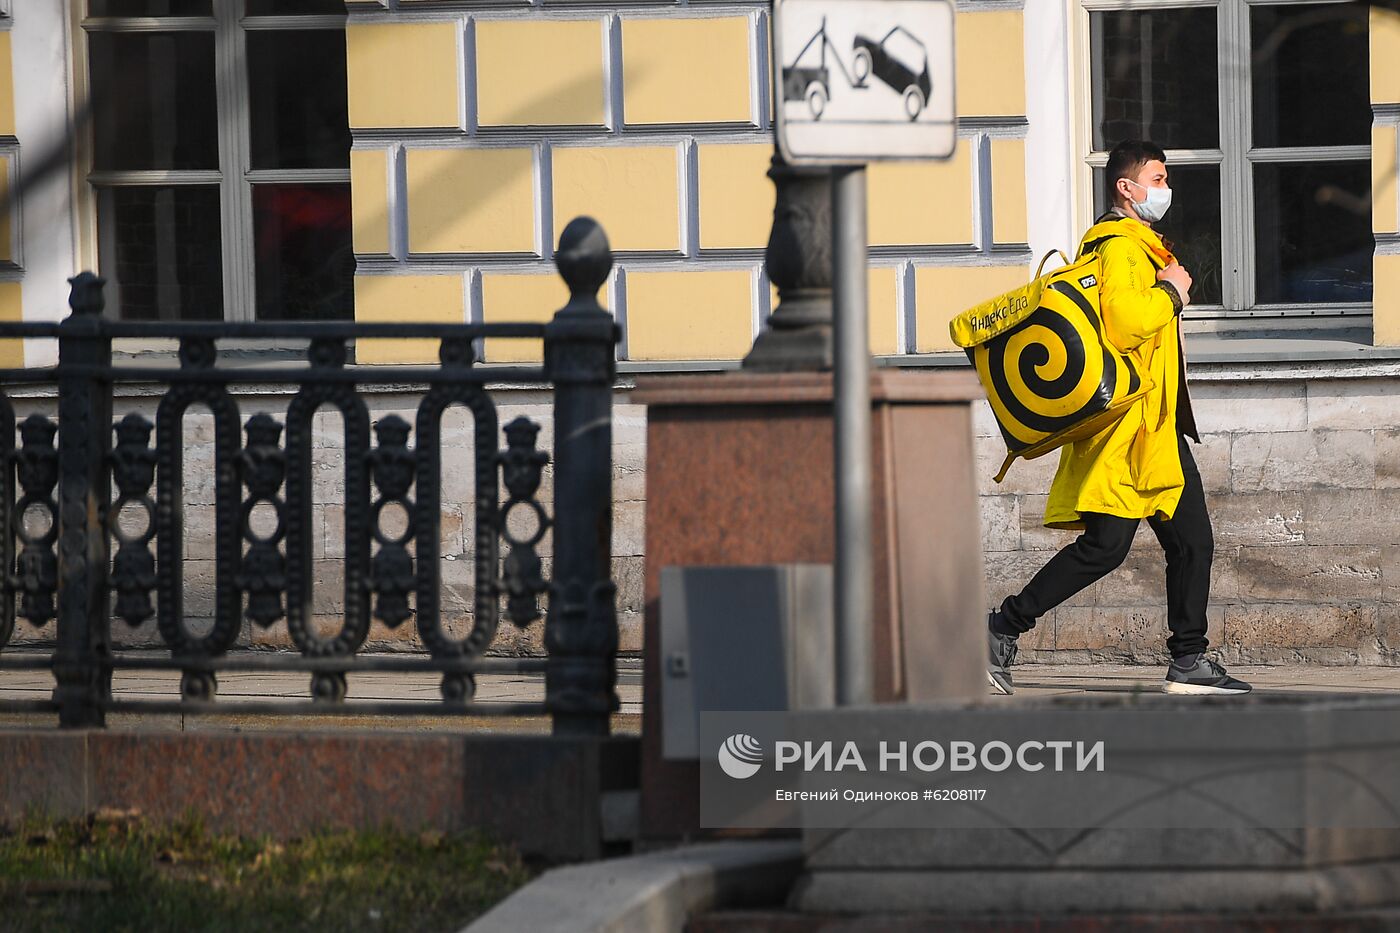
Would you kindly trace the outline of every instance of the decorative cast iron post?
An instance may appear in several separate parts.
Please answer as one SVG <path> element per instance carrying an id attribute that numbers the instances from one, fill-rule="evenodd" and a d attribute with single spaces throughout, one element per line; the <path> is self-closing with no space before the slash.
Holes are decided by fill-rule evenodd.
<path id="1" fill-rule="evenodd" d="M 111 697 L 109 584 L 109 544 L 105 529 L 105 513 L 111 500 L 108 448 L 112 422 L 111 394 L 104 372 L 111 365 L 111 341 L 101 330 L 104 280 L 86 271 L 69 280 L 71 315 L 60 324 L 58 380 L 58 418 L 59 428 L 57 644 L 54 666 L 56 685 L 54 698 L 59 707 L 62 728 L 103 727 L 106 718 L 100 704 Z"/>
<path id="2" fill-rule="evenodd" d="M 596 293 L 606 280 L 613 262 L 606 235 L 598 222 L 586 217 L 572 220 L 561 235 L 555 262 L 572 295 L 546 328 L 544 365 L 554 388 L 555 497 L 553 541 L 554 563 L 545 632 L 549 661 L 546 679 L 546 703 L 553 716 L 555 734 L 607 735 L 610 713 L 617 708 L 615 659 L 618 643 L 614 584 L 611 578 L 611 411 L 615 372 L 615 345 L 620 334 L 612 316 L 598 304 Z"/>
<path id="3" fill-rule="evenodd" d="M 792 371 L 831 370 L 833 363 L 831 176 L 829 169 L 790 167 L 775 150 L 769 174 L 777 189 L 773 224 L 766 252 L 767 275 L 779 291 L 779 303 L 743 364 L 743 369 L 755 371 Z"/>

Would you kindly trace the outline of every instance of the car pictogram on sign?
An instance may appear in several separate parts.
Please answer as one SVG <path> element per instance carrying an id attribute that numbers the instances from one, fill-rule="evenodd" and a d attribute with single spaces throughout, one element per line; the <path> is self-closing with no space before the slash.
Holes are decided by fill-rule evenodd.
<path id="1" fill-rule="evenodd" d="M 857 74 L 872 75 L 902 96 L 905 113 L 910 121 L 916 120 L 927 104 L 932 90 L 927 50 L 923 43 L 902 26 L 895 26 L 877 42 L 865 36 L 857 35 L 854 41 L 853 71 Z"/>

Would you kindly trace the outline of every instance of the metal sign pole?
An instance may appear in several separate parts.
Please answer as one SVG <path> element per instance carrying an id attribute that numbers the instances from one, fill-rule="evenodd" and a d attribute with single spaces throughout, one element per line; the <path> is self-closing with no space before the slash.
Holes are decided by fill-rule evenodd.
<path id="1" fill-rule="evenodd" d="M 834 407 L 836 515 L 835 530 L 836 669 L 838 706 L 873 703 L 873 572 L 871 518 L 871 450 L 870 361 L 867 316 L 867 217 L 865 165 L 833 168 L 833 249 L 835 341 Z"/>
<path id="2" fill-rule="evenodd" d="M 875 666 L 870 379 L 867 296 L 866 162 L 951 158 L 957 138 L 954 38 L 956 14 L 953 0 L 773 0 L 773 78 L 777 145 L 785 165 L 801 167 L 832 166 L 832 216 L 834 300 L 834 392 L 836 693 L 838 705 L 868 704 L 874 701 Z M 793 326 L 794 314 L 780 322 L 775 314 L 772 334 Z M 775 225 L 772 243 L 781 242 L 789 229 Z M 819 331 L 806 342 L 824 350 Z M 793 292 L 815 306 L 806 289 Z"/>

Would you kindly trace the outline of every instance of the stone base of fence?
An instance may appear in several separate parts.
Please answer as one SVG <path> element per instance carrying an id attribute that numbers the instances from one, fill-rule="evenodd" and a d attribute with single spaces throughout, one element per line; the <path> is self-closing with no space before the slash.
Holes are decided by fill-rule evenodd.
<path id="1" fill-rule="evenodd" d="M 1203 443 L 1191 447 L 1202 474 L 1217 541 L 1208 635 L 1226 663 L 1400 664 L 1400 363 L 1327 363 L 1236 366 L 1195 364 L 1190 385 Z M 1166 663 L 1165 593 L 1161 550 L 1145 523 L 1124 567 L 1052 612 L 1020 643 L 1023 660 L 1051 663 Z M 1074 534 L 1041 528 L 1046 496 L 1059 455 L 1015 464 L 1001 485 L 991 480 L 1006 451 L 986 402 L 974 404 L 974 432 L 987 595 L 992 603 L 1019 589 Z M 646 409 L 630 400 L 631 376 L 620 379 L 614 405 L 612 578 L 618 583 L 619 648 L 624 655 L 642 652 L 646 469 Z M 471 622 L 470 438 L 460 409 L 451 409 L 444 420 L 442 580 L 444 619 L 454 632 Z M 334 415 L 321 411 L 315 423 L 313 539 L 317 623 L 339 622 L 344 508 L 335 477 L 343 472 L 343 444 Z M 187 415 L 186 613 L 197 625 L 212 605 L 212 421 L 202 409 Z M 498 390 L 502 422 L 522 414 L 542 423 L 541 448 L 553 445 L 552 422 L 545 396 L 535 389 Z M 541 623 L 521 629 L 504 625 L 488 653 L 500 655 L 544 655 Z M 393 629 L 373 624 L 366 647 L 374 651 L 423 651 L 413 624 Z M 240 646 L 291 647 L 283 621 L 263 630 L 250 625 L 237 641 Z M 384 391 L 365 395 L 372 419 L 410 412 L 405 393 Z M 133 629 L 114 621 L 114 644 L 134 648 L 162 646 L 152 626 Z M 52 646 L 57 627 L 18 623 L 12 644 L 31 648 Z M 16 417 L 53 412 L 53 399 L 17 397 Z M 155 399 L 122 398 L 120 408 L 153 415 Z M 279 411 L 286 399 L 273 395 L 244 406 Z M 552 567 L 552 542 L 547 535 L 540 549 L 546 572 Z M 545 468 L 541 496 L 552 496 L 553 469 Z"/>
<path id="2" fill-rule="evenodd" d="M 0 761 L 25 763 L 23 768 L 0 769 L 0 825 L 32 815 L 78 819 L 104 808 L 135 811 L 156 822 L 172 821 L 194 812 L 213 830 L 287 838 L 322 829 L 396 828 L 448 831 L 477 827 L 517 846 L 524 855 L 556 860 L 593 859 L 614 852 L 629 842 L 638 781 L 639 744 L 637 737 L 583 738 L 541 735 L 420 735 L 382 731 L 344 733 L 111 732 L 99 730 L 0 730 Z"/>

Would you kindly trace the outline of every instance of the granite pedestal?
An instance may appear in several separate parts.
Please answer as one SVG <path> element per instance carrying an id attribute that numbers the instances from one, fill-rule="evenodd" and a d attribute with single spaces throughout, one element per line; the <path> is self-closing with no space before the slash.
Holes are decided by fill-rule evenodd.
<path id="1" fill-rule="evenodd" d="M 731 374 L 658 378 L 640 382 L 631 400 L 648 406 L 642 832 L 649 839 L 679 839 L 699 832 L 698 771 L 693 762 L 662 759 L 659 636 L 659 580 L 661 567 L 834 562 L 832 376 L 828 373 Z M 985 690 L 983 566 L 975 481 L 970 403 L 983 394 L 972 372 L 890 371 L 875 371 L 871 380 L 873 493 L 875 690 L 878 702 L 979 696 Z"/>

